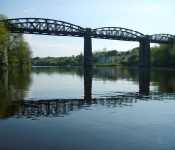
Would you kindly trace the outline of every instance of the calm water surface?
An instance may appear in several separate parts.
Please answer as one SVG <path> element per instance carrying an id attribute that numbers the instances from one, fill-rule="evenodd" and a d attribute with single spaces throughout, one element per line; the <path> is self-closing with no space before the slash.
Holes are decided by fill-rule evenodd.
<path id="1" fill-rule="evenodd" d="M 145 69 L 118 67 L 93 68 L 85 69 L 78 67 L 71 68 L 43 67 L 33 67 L 30 69 L 18 69 L 0 70 L 0 150 L 41 150 L 49 149 L 64 150 L 132 150 L 142 149 L 145 150 L 151 149 L 156 150 L 162 149 L 175 150 L 175 87 L 175 69 Z"/>

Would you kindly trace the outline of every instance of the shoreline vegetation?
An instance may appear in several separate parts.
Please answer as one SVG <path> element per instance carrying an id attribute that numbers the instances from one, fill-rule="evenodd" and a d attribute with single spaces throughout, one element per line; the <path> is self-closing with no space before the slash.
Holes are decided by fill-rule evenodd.
<path id="1" fill-rule="evenodd" d="M 113 67 L 122 66 L 122 65 L 116 62 L 105 62 L 101 63 L 94 63 L 93 66 L 100 67 Z"/>
<path id="2" fill-rule="evenodd" d="M 134 49 L 123 52 L 125 51 L 109 50 L 108 52 L 106 48 L 105 48 L 101 51 L 94 51 L 92 55 L 92 64 L 93 66 L 102 67 L 124 66 L 132 67 L 134 66 L 138 66 L 139 58 L 139 49 L 138 47 L 136 48 L 132 48 Z M 161 45 L 151 47 L 151 67 L 163 67 L 174 68 L 175 66 L 175 44 L 170 45 L 166 44 L 159 44 Z M 32 65 L 35 66 L 70 66 L 83 66 L 84 59 L 83 61 L 84 56 L 81 52 L 80 54 L 76 56 L 66 57 L 43 57 L 45 58 L 36 57 L 32 59 Z"/>
<path id="3" fill-rule="evenodd" d="M 21 67 L 28 67 L 32 65 L 32 52 L 29 44 L 24 38 L 23 34 L 21 33 L 10 33 L 5 27 L 3 22 L 0 22 L 0 67 Z M 8 17 L 2 14 L 0 14 L 0 20 L 8 19 Z"/>

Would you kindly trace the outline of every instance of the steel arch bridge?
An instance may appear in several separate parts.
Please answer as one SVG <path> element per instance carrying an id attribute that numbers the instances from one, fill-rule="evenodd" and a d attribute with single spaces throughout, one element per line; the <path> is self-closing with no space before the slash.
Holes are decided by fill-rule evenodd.
<path id="1" fill-rule="evenodd" d="M 11 19 L 3 20 L 5 26 L 10 32 L 15 33 L 36 34 L 48 35 L 61 36 L 71 36 L 84 37 L 85 33 L 85 28 L 66 22 L 57 20 L 41 18 L 18 18 L 14 19 Z M 118 40 L 129 41 L 139 41 L 144 40 L 145 36 L 145 35 L 139 32 L 129 29 L 118 27 L 104 27 L 100 28 L 92 29 L 91 33 L 91 37 L 93 38 L 106 39 Z M 153 43 L 162 43 L 169 44 L 173 43 L 173 35 L 167 34 L 155 34 L 150 36 L 150 42 Z"/>
<path id="2" fill-rule="evenodd" d="M 85 66 L 91 66 L 92 64 L 92 45 L 91 38 L 106 39 L 116 40 L 131 41 L 138 41 L 140 44 L 140 59 L 139 57 L 140 66 L 150 66 L 150 43 L 171 44 L 175 43 L 174 42 L 174 36 L 169 34 L 161 34 L 145 35 L 137 31 L 136 31 L 129 29 L 118 27 L 105 27 L 93 29 L 89 28 L 84 28 L 80 26 L 72 24 L 67 22 L 50 19 L 40 18 L 17 18 L 13 19 L 10 19 L 2 20 L 5 26 L 10 32 L 14 33 L 35 34 L 47 35 L 60 36 L 65 36 L 84 37 L 84 60 Z"/>

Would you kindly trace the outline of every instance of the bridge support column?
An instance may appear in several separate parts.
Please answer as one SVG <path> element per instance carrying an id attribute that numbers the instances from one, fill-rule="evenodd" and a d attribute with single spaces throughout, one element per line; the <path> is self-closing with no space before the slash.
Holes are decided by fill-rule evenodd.
<path id="1" fill-rule="evenodd" d="M 84 38 L 84 67 L 91 67 L 92 65 L 92 49 L 91 34 L 91 28 L 86 28 Z"/>
<path id="2" fill-rule="evenodd" d="M 150 67 L 151 66 L 150 55 L 150 38 L 148 34 L 147 36 L 146 34 L 145 39 L 144 41 L 140 41 L 139 54 L 139 62 L 138 66 L 141 67 Z"/>

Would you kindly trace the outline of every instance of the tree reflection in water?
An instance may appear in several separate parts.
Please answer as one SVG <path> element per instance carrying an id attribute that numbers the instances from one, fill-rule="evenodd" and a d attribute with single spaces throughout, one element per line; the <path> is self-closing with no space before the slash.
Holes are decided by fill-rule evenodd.
<path id="1" fill-rule="evenodd" d="M 22 102 L 26 94 L 26 90 L 28 90 L 29 86 L 32 81 L 31 76 L 31 69 L 29 68 L 14 69 L 10 68 L 11 69 L 3 68 L 1 69 L 0 70 L 0 119 L 5 119 L 10 117 L 14 115 L 13 102 L 15 101 L 19 101 L 20 99 Z"/>

